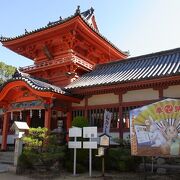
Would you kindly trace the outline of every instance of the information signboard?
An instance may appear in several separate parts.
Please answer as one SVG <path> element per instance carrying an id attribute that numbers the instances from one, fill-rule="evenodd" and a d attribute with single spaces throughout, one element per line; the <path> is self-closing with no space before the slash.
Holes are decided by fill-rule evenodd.
<path id="1" fill-rule="evenodd" d="M 73 128 L 69 128 L 69 137 L 81 137 L 82 135 L 82 128 L 74 127 Z"/>
<path id="2" fill-rule="evenodd" d="M 83 148 L 86 149 L 97 149 L 97 142 L 93 141 L 95 142 L 91 141 L 93 142 L 87 142 L 89 141 L 85 142 L 87 141 L 83 142 Z"/>
<path id="3" fill-rule="evenodd" d="M 68 148 L 70 148 L 75 149 L 73 148 L 80 149 L 82 147 L 81 144 L 81 142 L 76 142 L 78 141 L 72 142 L 74 141 L 69 141 L 68 144 Z"/>
<path id="4" fill-rule="evenodd" d="M 160 156 L 164 157 L 175 156 L 180 156 L 180 99 L 166 99 L 140 108 L 138 108 L 130 111 L 130 127 L 131 149 L 131 154 L 139 156 Z"/>
<path id="5" fill-rule="evenodd" d="M 83 127 L 83 138 L 97 138 L 97 127 Z"/>

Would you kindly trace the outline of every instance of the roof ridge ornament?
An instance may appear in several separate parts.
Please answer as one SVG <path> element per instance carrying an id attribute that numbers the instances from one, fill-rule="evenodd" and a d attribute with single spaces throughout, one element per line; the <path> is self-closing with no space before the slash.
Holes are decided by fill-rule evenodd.
<path id="1" fill-rule="evenodd" d="M 94 8 L 92 7 L 90 9 L 92 14 L 94 12 Z"/>
<path id="2" fill-rule="evenodd" d="M 77 15 L 81 13 L 80 10 L 80 5 L 78 5 L 76 10 L 75 15 Z"/>
<path id="3" fill-rule="evenodd" d="M 9 37 L 5 37 L 1 35 L 0 40 L 1 41 L 5 41 L 11 39 Z"/>
<path id="4" fill-rule="evenodd" d="M 50 22 L 46 25 L 49 26 L 54 25 L 59 23 L 59 22 L 63 21 L 63 19 L 60 15 L 59 20 L 53 22 L 49 21 Z"/>
<path id="5" fill-rule="evenodd" d="M 28 32 L 26 28 L 25 30 L 25 34 L 28 34 Z"/>
<path id="6" fill-rule="evenodd" d="M 13 78 L 26 77 L 30 77 L 30 75 L 26 73 L 21 72 L 17 67 L 12 77 Z"/>

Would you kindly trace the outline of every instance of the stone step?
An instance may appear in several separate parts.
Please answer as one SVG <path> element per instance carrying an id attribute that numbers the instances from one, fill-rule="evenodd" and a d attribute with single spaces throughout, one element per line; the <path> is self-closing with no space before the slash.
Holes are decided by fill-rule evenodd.
<path id="1" fill-rule="evenodd" d="M 9 164 L 13 164 L 14 160 L 14 152 L 12 151 L 8 151 L 4 152 L 0 152 L 0 163 Z"/>
<path id="2" fill-rule="evenodd" d="M 0 173 L 8 172 L 10 169 L 10 168 L 12 165 L 0 163 Z"/>

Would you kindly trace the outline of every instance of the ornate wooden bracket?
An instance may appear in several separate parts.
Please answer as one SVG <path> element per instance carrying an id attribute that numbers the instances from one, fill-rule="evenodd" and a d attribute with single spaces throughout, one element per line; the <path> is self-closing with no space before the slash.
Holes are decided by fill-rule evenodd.
<path id="1" fill-rule="evenodd" d="M 46 44 L 43 48 L 43 51 L 46 56 L 49 60 L 53 59 L 52 53 L 51 52 L 47 45 Z"/>

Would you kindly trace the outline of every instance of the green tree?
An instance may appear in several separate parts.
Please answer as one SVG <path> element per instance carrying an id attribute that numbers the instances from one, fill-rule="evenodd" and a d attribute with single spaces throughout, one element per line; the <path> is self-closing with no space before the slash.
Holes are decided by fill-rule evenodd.
<path id="1" fill-rule="evenodd" d="M 1 62 L 0 63 L 0 84 L 1 84 L 8 79 L 10 79 L 14 73 L 16 68 L 10 65 L 6 65 L 5 63 Z"/>

